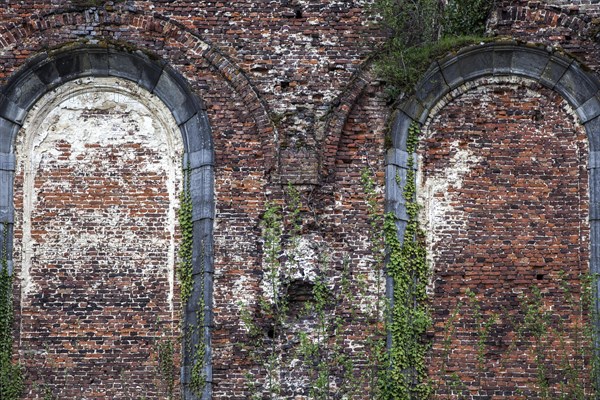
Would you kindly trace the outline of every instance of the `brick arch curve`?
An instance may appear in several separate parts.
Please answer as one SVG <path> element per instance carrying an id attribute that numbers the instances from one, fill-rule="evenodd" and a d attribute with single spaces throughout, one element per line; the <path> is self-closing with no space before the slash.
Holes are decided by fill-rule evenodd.
<path id="1" fill-rule="evenodd" d="M 354 107 L 361 97 L 373 78 L 372 73 L 372 62 L 369 61 L 360 67 L 342 93 L 335 99 L 334 104 L 338 104 L 332 110 L 325 122 L 321 128 L 321 134 L 324 138 L 321 145 L 322 151 L 320 154 L 321 159 L 320 168 L 320 172 L 322 177 L 326 178 L 332 175 L 335 165 L 338 148 L 344 127 Z"/>
<path id="2" fill-rule="evenodd" d="M 49 54 L 42 54 L 32 59 L 1 88 L 0 99 L 0 222 L 8 225 L 8 237 L 4 239 L 4 232 L 0 229 L 0 250 L 9 256 L 9 267 L 12 271 L 12 253 L 14 216 L 13 187 L 15 164 L 14 142 L 28 112 L 41 97 L 55 88 L 75 79 L 91 76 L 98 77 L 115 77 L 132 81 L 158 97 L 171 112 L 182 136 L 184 149 L 184 164 L 191 167 L 190 185 L 193 208 L 193 258 L 194 286 L 191 298 L 184 307 L 184 326 L 201 326 L 200 334 L 183 335 L 182 384 L 186 399 L 196 399 L 189 388 L 189 379 L 193 362 L 193 350 L 202 340 L 207 346 L 203 373 L 208 381 L 202 398 L 211 398 L 212 369 L 210 345 L 212 325 L 213 252 L 212 235 L 214 216 L 214 155 L 211 131 L 203 102 L 192 92 L 184 78 L 166 63 L 152 59 L 140 52 L 129 52 L 113 48 L 83 47 Z M 198 321 L 198 300 L 200 296 L 204 296 L 204 321 Z M 7 243 L 7 248 L 3 249 L 3 243 Z"/>
<path id="3" fill-rule="evenodd" d="M 406 176 L 408 154 L 406 144 L 409 127 L 414 122 L 422 124 L 433 114 L 443 107 L 444 101 L 454 90 L 470 84 L 475 80 L 488 77 L 521 77 L 538 83 L 556 92 L 564 98 L 575 111 L 587 134 L 589 146 L 589 182 L 590 200 L 589 213 L 590 235 L 590 273 L 597 274 L 600 270 L 600 80 L 576 61 L 563 53 L 532 45 L 523 45 L 512 43 L 499 43 L 470 47 L 433 63 L 417 87 L 414 95 L 402 103 L 395 112 L 391 133 L 392 145 L 386 155 L 386 181 L 385 208 L 386 212 L 393 212 L 397 217 L 398 237 L 401 242 L 407 222 L 406 210 L 401 188 L 396 183 L 396 175 Z M 393 282 L 389 276 L 387 280 L 388 296 L 393 296 Z"/>
<path id="4" fill-rule="evenodd" d="M 197 33 L 174 20 L 156 13 L 146 14 L 135 10 L 124 4 L 116 4 L 113 11 L 103 9 L 95 12 L 78 8 L 68 9 L 60 9 L 44 14 L 35 14 L 16 23 L 0 27 L 0 48 L 6 49 L 35 35 L 42 39 L 53 36 L 58 36 L 61 43 L 65 42 L 64 33 L 65 25 L 80 25 L 84 21 L 97 19 L 85 25 L 90 32 L 86 38 L 98 41 L 109 40 L 120 41 L 119 30 L 107 30 L 106 26 L 124 27 L 142 40 L 169 40 L 177 43 L 185 52 L 184 57 L 188 60 L 196 60 L 200 63 L 205 62 L 220 75 L 220 76 L 244 102 L 249 113 L 255 123 L 263 145 L 265 161 L 269 170 L 279 170 L 278 160 L 279 134 L 277 128 L 271 119 L 269 107 L 240 66 L 227 55 L 227 49 L 218 44 L 210 42 Z M 65 40 L 81 40 L 83 37 L 72 35 Z"/>

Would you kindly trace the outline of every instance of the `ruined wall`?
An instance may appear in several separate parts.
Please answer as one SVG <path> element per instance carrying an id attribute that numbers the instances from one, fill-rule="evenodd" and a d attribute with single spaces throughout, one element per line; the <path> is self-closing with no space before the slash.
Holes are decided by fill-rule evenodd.
<path id="1" fill-rule="evenodd" d="M 559 385 L 567 381 L 568 365 L 583 371 L 589 360 L 588 346 L 585 342 L 582 315 L 582 290 L 588 271 L 589 248 L 587 164 L 587 138 L 567 104 L 559 96 L 535 84 L 522 81 L 510 84 L 481 81 L 451 101 L 427 124 L 422 146 L 421 198 L 424 205 L 423 219 L 433 271 L 432 300 L 435 324 L 433 349 L 430 369 L 440 382 L 439 394 L 460 393 L 472 386 L 478 396 L 493 396 L 496 392 L 512 398 L 519 395 L 531 398 L 538 396 L 540 364 L 553 360 L 561 360 L 544 372 L 554 395 L 569 390 Z M 548 320 L 543 335 L 536 352 L 528 342 L 534 340 L 523 330 L 532 328 L 521 320 L 533 287 L 539 288 L 543 305 L 540 310 Z M 489 333 L 486 338 L 481 330 L 488 321 Z M 582 387 L 590 386 L 583 375 Z M 558 325 L 563 332 L 553 332 Z"/>
<path id="2" fill-rule="evenodd" d="M 157 369 L 159 342 L 177 342 L 179 336 L 178 287 L 175 283 L 176 211 L 181 177 L 181 138 L 170 113 L 156 97 L 125 81 L 112 79 L 87 79 L 65 85 L 41 99 L 30 113 L 15 143 L 17 157 L 15 202 L 16 212 L 15 270 L 19 277 L 19 357 L 29 372 L 27 397 L 43 396 L 47 386 L 60 398 L 130 398 L 134 394 L 140 396 L 166 396 L 166 386 Z"/>
<path id="3" fill-rule="evenodd" d="M 3 86 L 38 53 L 92 45 L 134 53 L 140 49 L 175 69 L 204 103 L 215 148 L 214 296 L 212 337 L 213 391 L 214 399 L 246 399 L 254 386 L 265 392 L 266 366 L 254 352 L 272 345 L 273 318 L 260 312 L 260 301 L 268 294 L 263 219 L 267 204 L 278 204 L 289 217 L 290 183 L 301 199 L 298 262 L 290 262 L 292 220 L 284 218 L 282 266 L 289 269 L 286 290 L 292 298 L 277 351 L 283 361 L 276 371 L 283 398 L 308 398 L 315 370 L 301 365 L 299 331 L 315 325 L 315 315 L 302 311 L 313 302 L 312 289 L 319 276 L 340 302 L 326 311 L 340 322 L 341 353 L 351 358 L 355 383 L 369 364 L 364 338 L 376 335 L 379 325 L 372 308 L 385 289 L 376 264 L 362 172 L 370 171 L 377 185 L 374 196 L 383 211 L 385 136 L 395 110 L 372 70 L 371 56 L 387 35 L 372 24 L 367 1 L 141 1 L 95 2 L 55 0 L 0 3 L 0 76 Z M 60 398 L 165 398 L 165 383 L 158 370 L 157 343 L 164 338 L 177 339 L 179 319 L 178 286 L 173 274 L 178 239 L 174 211 L 181 182 L 177 125 L 135 84 L 113 97 L 115 81 L 100 91 L 92 89 L 42 112 L 34 107 L 14 145 L 18 158 L 15 188 L 16 347 L 27 372 L 27 399 L 43 398 L 45 388 Z M 502 307 L 519 308 L 519 295 L 540 286 L 545 304 L 553 311 L 553 324 L 573 312 L 559 287 L 561 270 L 577 296 L 588 257 L 586 140 L 579 122 L 558 94 L 530 82 L 479 82 L 444 101 L 426 127 L 420 148 L 423 196 L 433 272 L 432 296 L 435 324 L 430 368 L 433 374 L 446 367 L 449 373 L 438 376 L 440 398 L 448 394 L 451 374 L 458 371 L 471 396 L 515 398 L 536 384 L 533 355 L 508 349 L 521 314 L 515 313 L 515 321 L 500 320 L 485 347 L 485 375 L 479 370 L 474 302 L 465 289 L 472 289 L 486 319 Z M 598 68 L 597 3 L 503 1 L 488 23 L 489 32 L 568 50 L 593 70 Z M 460 301 L 463 306 L 452 342 L 452 357 L 444 355 L 445 326 Z M 105 84 L 91 79 L 50 93 L 41 104 L 74 89 Z M 258 341 L 243 321 L 245 311 L 254 317 L 260 332 Z M 371 398 L 369 384 L 358 384 L 357 398 Z M 331 379 L 333 392 L 352 379 Z M 350 279 L 350 287 L 343 290 L 343 276 Z M 567 324 L 568 328 L 582 321 L 573 317 Z"/>

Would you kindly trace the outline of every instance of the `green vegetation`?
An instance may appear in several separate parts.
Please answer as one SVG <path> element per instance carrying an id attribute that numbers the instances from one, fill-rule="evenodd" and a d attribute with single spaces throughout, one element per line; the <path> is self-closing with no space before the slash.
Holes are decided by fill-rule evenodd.
<path id="1" fill-rule="evenodd" d="M 378 358 L 385 350 L 380 339 L 385 335 L 379 323 L 382 299 L 377 299 L 373 309 L 361 310 L 359 304 L 372 290 L 366 282 L 367 277 L 352 273 L 349 258 L 336 259 L 326 250 L 319 250 L 317 256 L 317 268 L 313 280 L 304 282 L 304 289 L 311 295 L 300 304 L 292 302 L 290 290 L 294 282 L 290 282 L 290 274 L 300 268 L 301 251 L 299 247 L 303 222 L 300 195 L 295 187 L 289 185 L 286 192 L 286 201 L 283 206 L 267 202 L 261 223 L 265 272 L 265 292 L 255 305 L 242 306 L 241 318 L 253 343 L 249 346 L 241 345 L 259 367 L 261 372 L 248 372 L 247 377 L 247 387 L 252 399 L 275 399 L 285 395 L 280 375 L 283 360 L 290 358 L 295 359 L 294 373 L 307 381 L 306 392 L 309 398 L 321 400 L 364 397 L 364 389 L 376 387 Z M 353 350 L 352 357 L 348 352 L 348 326 L 360 326 L 366 330 L 367 342 Z M 375 218 L 382 219 L 375 211 L 378 206 L 372 178 L 365 173 L 363 178 L 370 183 L 370 193 L 367 197 L 372 205 Z M 332 263 L 343 266 L 341 271 L 333 268 Z M 284 349 L 281 345 L 291 343 L 295 345 Z M 377 270 L 382 278 L 382 263 Z M 375 398 L 374 389 L 368 397 Z M 300 320 L 304 322 L 299 326 L 295 323 Z M 359 366 L 355 358 L 362 360 Z M 376 259 L 382 261 L 382 254 Z"/>
<path id="2" fill-rule="evenodd" d="M 531 286 L 518 296 L 515 307 L 500 310 L 482 302 L 481 293 L 466 289 L 466 300 L 458 302 L 445 322 L 442 334 L 441 366 L 438 375 L 431 378 L 435 383 L 435 398 L 470 399 L 472 387 L 481 387 L 484 381 L 489 379 L 487 367 L 493 362 L 504 370 L 514 367 L 516 360 L 527 367 L 528 381 L 514 391 L 518 395 L 536 399 L 589 400 L 596 399 L 595 374 L 597 358 L 594 354 L 592 326 L 588 317 L 592 299 L 591 278 L 582 275 L 576 280 L 583 285 L 575 287 L 564 274 L 559 274 L 558 283 L 560 289 L 543 294 L 539 286 Z M 455 369 L 449 368 L 452 363 L 452 340 L 458 335 L 468 339 L 473 348 L 477 363 L 477 370 L 468 372 L 466 377 L 461 378 Z M 548 297 L 559 298 L 563 301 L 560 315 Z M 494 337 L 493 332 L 504 332 L 502 337 Z M 503 340 L 508 340 L 506 348 L 501 344 Z"/>
<path id="3" fill-rule="evenodd" d="M 184 305 L 189 299 L 193 290 L 192 263 L 193 237 L 192 206 L 190 183 L 191 170 L 188 164 L 183 170 L 183 186 L 180 195 L 180 203 L 178 213 L 178 217 L 181 236 L 178 253 L 179 258 L 178 269 L 177 269 L 181 293 L 181 301 Z"/>
<path id="4" fill-rule="evenodd" d="M 8 263 L 8 256 L 7 252 L 9 228 L 8 223 L 3 223 L 3 251 L 0 257 L 0 346 L 0 399 L 15 400 L 19 398 L 23 388 L 23 372 L 21 366 L 14 363 L 12 359 L 13 347 L 13 323 L 14 319 L 13 300 L 13 277 L 9 270 Z"/>
<path id="5" fill-rule="evenodd" d="M 485 25 L 490 13 L 493 9 L 495 2 L 494 0 L 450 0 L 444 10 L 443 20 L 444 24 L 442 31 L 442 37 L 457 37 L 474 35 L 481 36 L 485 33 Z"/>
<path id="6" fill-rule="evenodd" d="M 266 268 L 265 275 L 269 293 L 259 299 L 256 315 L 252 313 L 246 308 L 242 308 L 241 318 L 249 333 L 249 337 L 255 342 L 255 346 L 247 349 L 254 362 L 260 365 L 265 374 L 263 391 L 259 390 L 256 380 L 257 376 L 253 373 L 249 373 L 247 377 L 248 387 L 252 399 L 263 399 L 262 392 L 266 391 L 270 396 L 266 398 L 277 398 L 281 393 L 281 386 L 279 380 L 280 358 L 279 347 L 280 331 L 283 325 L 288 306 L 287 297 L 282 295 L 282 265 L 281 260 L 283 228 L 283 224 L 280 206 L 267 201 L 265 211 L 260 225 L 262 230 L 264 263 Z M 268 320 L 268 326 L 266 334 L 259 324 L 259 320 Z"/>
<path id="7" fill-rule="evenodd" d="M 420 227 L 418 218 L 419 206 L 415 200 L 416 192 L 414 161 L 412 155 L 416 148 L 420 131 L 418 124 L 414 123 L 410 126 L 407 144 L 409 155 L 407 176 L 405 182 L 401 182 L 397 179 L 399 185 L 404 188 L 403 194 L 406 202 L 408 220 L 402 244 L 397 236 L 396 217 L 393 213 L 386 214 L 383 228 L 388 254 L 387 272 L 394 282 L 393 299 L 387 318 L 387 329 L 391 337 L 391 343 L 379 383 L 380 391 L 377 398 L 388 400 L 400 400 L 427 399 L 432 391 L 427 375 L 425 360 L 428 344 L 424 337 L 427 330 L 431 325 L 431 319 L 427 303 L 426 287 L 429 280 L 429 270 L 426 260 L 426 250 L 424 240 L 424 233 Z"/>
<path id="8" fill-rule="evenodd" d="M 445 55 L 449 52 L 484 40 L 485 23 L 494 5 L 494 1 L 478 0 L 450 0 L 444 8 L 438 0 L 376 0 L 373 6 L 375 12 L 380 18 L 380 24 L 389 31 L 390 36 L 383 48 L 376 62 L 376 68 L 379 76 L 387 82 L 386 88 L 391 102 L 395 101 L 404 94 L 412 92 L 432 61 Z"/>
<path id="9" fill-rule="evenodd" d="M 168 400 L 172 400 L 174 395 L 175 373 L 176 371 L 174 359 L 174 343 L 169 339 L 164 339 L 157 342 L 157 347 L 159 367 L 159 373 L 163 381 Z"/>
<path id="10" fill-rule="evenodd" d="M 190 184 L 191 176 L 189 161 L 183 170 L 183 185 L 180 196 L 180 207 L 178 211 L 178 217 L 181 235 L 181 240 L 179 246 L 179 262 L 177 271 L 181 290 L 181 300 L 183 311 L 190 300 L 194 285 L 192 258 L 194 240 L 193 235 L 192 204 Z M 204 389 L 206 381 L 204 374 L 206 347 L 203 328 L 205 307 L 204 300 L 204 273 L 198 278 L 202 283 L 201 291 L 202 295 L 198 296 L 197 313 L 196 320 L 198 321 L 196 325 L 188 324 L 184 329 L 183 335 L 187 344 L 186 352 L 193 355 L 190 380 L 190 388 L 196 395 L 201 395 Z M 191 349 L 191 338 L 198 332 L 199 342 Z M 203 252 L 201 260 L 205 259 Z M 201 247 L 204 249 L 204 242 Z"/>

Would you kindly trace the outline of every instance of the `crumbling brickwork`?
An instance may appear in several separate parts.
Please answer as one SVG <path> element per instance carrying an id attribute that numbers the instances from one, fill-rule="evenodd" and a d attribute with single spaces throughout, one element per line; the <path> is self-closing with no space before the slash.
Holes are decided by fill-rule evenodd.
<path id="1" fill-rule="evenodd" d="M 548 333 L 544 357 L 566 360 L 579 367 L 585 365 L 587 353 L 579 348 L 584 321 L 579 310 L 582 284 L 588 274 L 587 139 L 564 100 L 546 89 L 523 82 L 511 85 L 480 82 L 477 86 L 451 101 L 429 124 L 422 145 L 422 190 L 425 224 L 433 270 L 432 300 L 435 329 L 431 366 L 432 374 L 443 381 L 440 393 L 452 393 L 452 374 L 457 374 L 465 385 L 478 388 L 477 395 L 486 397 L 499 393 L 510 396 L 536 397 L 531 388 L 537 384 L 538 377 L 534 353 L 518 335 L 519 315 L 533 286 L 540 288 L 545 310 L 551 310 L 548 317 L 553 325 L 565 320 L 567 334 L 563 343 Z M 481 308 L 481 320 L 491 320 L 497 313 L 497 321 L 491 324 L 491 334 L 486 340 L 484 354 L 480 354 L 477 343 L 481 336 L 474 310 L 476 306 Z M 557 387 L 566 365 L 560 364 L 547 371 L 551 387 Z M 576 299 L 574 305 L 568 301 L 564 286 L 569 286 Z M 518 383 L 507 377 L 507 368 L 520 377 Z M 454 314 L 456 320 L 448 324 L 449 317 Z M 459 347 L 465 352 L 447 351 Z"/>
<path id="2" fill-rule="evenodd" d="M 378 81 L 372 58 L 387 35 L 374 24 L 369 1 L 107 1 L 26 1 L 0 3 L 0 81 L 4 89 L 40 55 L 90 48 L 130 54 L 147 53 L 155 64 L 171 67 L 203 102 L 214 151 L 214 218 L 210 272 L 211 365 L 210 388 L 214 399 L 247 399 L 255 391 L 266 394 L 268 373 L 256 350 L 265 352 L 278 328 L 260 308 L 268 294 L 263 217 L 268 205 L 278 204 L 284 212 L 281 262 L 290 280 L 284 289 L 293 301 L 285 317 L 287 333 L 281 333 L 281 364 L 277 369 L 283 398 L 309 398 L 311 373 L 298 350 L 300 330 L 314 331 L 316 315 L 302 311 L 313 302 L 312 289 L 321 274 L 332 295 L 346 293 L 326 311 L 340 322 L 341 352 L 350 358 L 355 381 L 368 367 L 365 339 L 382 336 L 373 309 L 386 290 L 383 274 L 378 270 L 362 174 L 366 170 L 375 178 L 378 211 L 384 213 L 386 151 L 401 147 L 390 133 L 397 114 L 407 113 L 386 97 L 385 82 Z M 14 142 L 10 133 L 0 132 L 1 160 L 16 156 L 12 215 L 0 192 L 0 218 L 14 229 L 15 305 L 15 352 L 26 371 L 26 399 L 42 399 L 47 391 L 57 398 L 98 399 L 166 399 L 167 382 L 160 372 L 159 341 L 175 342 L 175 367 L 180 368 L 182 313 L 175 270 L 179 237 L 175 213 L 182 184 L 181 157 L 191 143 L 175 141 L 184 120 L 164 116 L 145 87 L 114 99 L 100 81 L 110 73 L 89 67 L 85 74 L 98 76 L 65 84 L 52 73 L 68 75 L 70 66 L 60 66 L 62 71 L 47 72 L 43 99 L 17 110 L 0 106 L 0 130 L 10 123 L 22 127 Z M 535 339 L 516 337 L 526 314 L 524 295 L 537 286 L 550 317 L 549 327 L 565 329 L 567 359 L 589 366 L 589 359 L 577 358 L 574 339 L 589 310 L 580 315 L 567 300 L 566 285 L 579 300 L 591 256 L 588 216 L 593 215 L 588 187 L 589 148 L 581 119 L 559 89 L 543 81 L 507 77 L 520 71 L 515 67 L 505 78 L 469 81 L 434 106 L 419 147 L 419 187 L 433 275 L 430 291 L 434 321 L 429 367 L 439 399 L 458 389 L 472 398 L 537 398 L 536 355 L 525 349 Z M 592 1 L 520 1 L 499 1 L 488 23 L 488 33 L 525 42 L 544 51 L 553 49 L 593 77 L 599 65 L 599 5 Z M 291 256 L 290 187 L 301 199 L 297 264 Z M 96 86 L 62 104 L 52 104 L 66 89 Z M 260 332 L 258 341 L 244 321 L 245 312 L 254 317 Z M 374 388 L 364 383 L 356 398 L 372 398 Z M 557 388 L 560 366 L 549 371 L 549 386 Z M 340 390 L 349 377 L 332 377 L 332 390 Z M 142 86 L 153 72 L 144 78 L 110 84 Z M 0 101 L 23 94 L 3 91 Z M 343 292 L 343 277 L 350 278 L 350 292 Z M 177 369 L 175 397 L 179 396 Z"/>

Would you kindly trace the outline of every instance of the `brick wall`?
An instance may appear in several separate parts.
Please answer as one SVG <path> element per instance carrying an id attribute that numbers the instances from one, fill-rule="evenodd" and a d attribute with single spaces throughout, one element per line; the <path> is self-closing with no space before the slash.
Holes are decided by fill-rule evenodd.
<path id="1" fill-rule="evenodd" d="M 303 201 L 301 236 L 306 251 L 297 272 L 306 276 L 298 281 L 309 286 L 323 266 L 319 253 L 329 255 L 328 285 L 336 290 L 345 264 L 350 269 L 357 300 L 342 302 L 331 312 L 343 320 L 344 351 L 353 358 L 357 373 L 365 366 L 360 344 L 375 322 L 351 309 L 367 309 L 382 287 L 372 267 L 365 198 L 359 175 L 366 168 L 375 175 L 383 209 L 384 139 L 393 111 L 368 59 L 386 35 L 371 24 L 367 1 L 144 1 L 106 2 L 94 8 L 82 1 L 14 2 L 0 3 L 0 78 L 3 84 L 38 53 L 83 43 L 143 49 L 175 68 L 205 102 L 215 146 L 216 195 L 213 357 L 214 399 L 248 399 L 248 371 L 256 375 L 260 386 L 266 372 L 241 344 L 254 345 L 240 317 L 245 306 L 255 310 L 266 283 L 260 222 L 267 200 L 284 205 L 287 182 L 295 184 Z M 178 148 L 167 155 L 151 131 L 177 128 L 170 122 L 154 128 L 142 108 L 99 107 L 86 111 L 66 104 L 46 110 L 58 119 L 24 127 L 15 148 L 19 158 L 15 195 L 16 219 L 15 260 L 27 259 L 28 273 L 17 264 L 17 345 L 28 372 L 27 398 L 42 398 L 44 384 L 59 398 L 165 398 L 165 388 L 157 369 L 156 341 L 164 336 L 176 339 L 179 320 L 176 282 L 171 282 L 174 253 L 172 208 L 179 181 Z M 559 271 L 567 270 L 567 281 L 579 295 L 579 273 L 586 271 L 588 259 L 586 149 L 584 132 L 556 92 L 523 82 L 503 83 L 488 81 L 450 101 L 429 124 L 421 147 L 431 260 L 435 273 L 432 289 L 435 323 L 430 367 L 434 374 L 443 361 L 444 326 L 460 299 L 466 305 L 451 346 L 450 373 L 460 371 L 472 395 L 517 398 L 516 379 L 525 389 L 535 382 L 532 354 L 506 349 L 522 313 L 494 324 L 494 340 L 486 344 L 487 375 L 482 375 L 473 354 L 478 345 L 472 332 L 477 326 L 466 288 L 473 290 L 486 318 L 500 306 L 517 307 L 519 295 L 538 285 L 554 322 L 573 313 L 558 285 Z M 586 2 L 503 1 L 488 24 L 491 32 L 545 45 L 562 46 L 592 69 L 598 68 L 597 5 Z M 285 378 L 284 397 L 305 398 L 310 387 L 301 381 L 310 371 L 295 369 L 297 332 L 315 321 L 290 321 L 289 347 L 281 373 Z M 46 136 L 44 155 L 30 177 L 24 174 L 28 148 L 23 138 Z M 447 381 L 439 389 L 442 396 L 449 390 Z M 570 329 L 581 320 L 573 317 L 567 325 Z M 259 322 L 268 334 L 268 318 Z M 81 135 L 87 126 L 96 136 Z M 27 207 L 23 195 L 35 200 Z M 25 235 L 27 217 L 32 230 Z"/>
<path id="2" fill-rule="evenodd" d="M 584 323 L 581 318 L 581 288 L 588 272 L 587 139 L 564 100 L 547 89 L 521 81 L 518 85 L 482 82 L 451 101 L 428 125 L 422 142 L 422 193 L 424 226 L 428 233 L 428 244 L 434 274 L 432 303 L 435 323 L 433 348 L 430 365 L 432 376 L 440 379 L 439 395 L 465 391 L 484 399 L 500 393 L 511 398 L 533 398 L 539 395 L 541 366 L 547 365 L 545 373 L 553 397 L 567 390 L 559 385 L 567 381 L 567 363 L 576 370 L 589 368 L 588 339 L 584 339 Z M 531 326 L 522 320 L 536 287 L 541 293 L 542 308 L 547 325 L 536 324 L 543 333 L 539 342 L 531 335 Z M 489 337 L 483 336 L 483 325 L 489 322 Z M 579 377 L 585 388 L 590 386 L 584 374 Z M 567 287 L 574 297 L 572 304 L 568 299 Z M 462 381 L 457 387 L 453 374 Z"/>
<path id="3" fill-rule="evenodd" d="M 17 215 L 15 267 L 20 277 L 19 350 L 21 359 L 27 371 L 27 398 L 43 397 L 47 387 L 58 398 L 102 398 L 129 399 L 133 396 L 146 397 L 166 396 L 166 384 L 157 370 L 159 342 L 179 341 L 178 286 L 174 281 L 176 234 L 175 210 L 177 206 L 182 146 L 169 112 L 157 98 L 145 102 L 145 94 L 133 84 L 112 80 L 90 80 L 65 85 L 38 102 L 37 108 L 31 112 L 17 141 L 16 211 Z M 127 93 L 127 86 L 135 91 L 133 96 Z"/>

